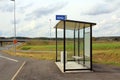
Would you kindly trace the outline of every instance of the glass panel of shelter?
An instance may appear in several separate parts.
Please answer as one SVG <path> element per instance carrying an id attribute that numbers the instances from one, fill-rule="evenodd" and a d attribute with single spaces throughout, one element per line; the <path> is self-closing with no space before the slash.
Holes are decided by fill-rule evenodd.
<path id="1" fill-rule="evenodd" d="M 56 54 L 57 58 L 57 61 L 61 61 L 59 62 L 63 63 L 63 57 L 60 56 L 62 56 L 61 53 L 62 55 L 64 50 L 63 49 L 64 44 L 63 43 L 63 29 L 57 29 L 57 56 Z M 61 60 L 61 58 L 62 58 L 62 59 Z"/>
<path id="2" fill-rule="evenodd" d="M 90 59 L 91 56 L 89 55 L 91 54 L 90 51 L 90 44 L 91 46 L 90 41 L 90 27 L 86 28 L 85 29 L 85 41 L 84 39 L 85 43 L 85 46 L 84 44 L 85 47 L 84 46 L 85 49 L 85 65 L 87 68 L 91 68 L 90 63 L 91 62 Z"/>
<path id="3" fill-rule="evenodd" d="M 69 70 L 72 69 L 84 69 L 84 68 L 78 67 L 71 67 L 73 64 L 68 65 L 70 61 L 75 63 L 76 64 L 79 64 L 76 66 L 80 66 L 82 65 L 84 67 L 84 66 L 87 67 L 88 70 L 90 67 L 90 61 L 91 63 L 90 58 L 90 28 L 81 28 L 83 29 L 79 29 L 67 30 L 67 29 L 65 30 L 66 34 L 65 38 L 66 37 L 65 41 L 66 39 L 66 45 L 65 43 L 66 47 L 66 55 L 65 60 L 66 62 L 65 67 L 66 71 L 68 68 Z M 64 38 L 63 40 L 64 29 L 57 29 L 57 34 L 58 32 L 57 37 L 57 56 L 56 54 L 57 58 L 57 61 L 61 61 L 59 62 L 64 63 L 64 59 L 63 58 L 64 52 L 63 54 L 64 48 L 63 50 L 64 45 L 63 42 Z M 76 57 L 76 58 L 74 57 L 75 55 Z M 64 66 L 64 65 L 63 63 L 63 68 Z"/>
<path id="4" fill-rule="evenodd" d="M 66 69 L 89 69 L 90 67 L 90 28 L 84 28 L 82 29 L 67 30 L 66 31 L 66 58 L 67 58 L 66 62 L 65 66 L 66 64 Z M 84 66 L 82 68 L 80 67 L 69 67 L 75 64 L 67 65 L 70 64 L 70 61 L 75 62 L 76 65 L 76 63 L 79 64 L 75 66 L 82 66 L 80 65 Z"/>

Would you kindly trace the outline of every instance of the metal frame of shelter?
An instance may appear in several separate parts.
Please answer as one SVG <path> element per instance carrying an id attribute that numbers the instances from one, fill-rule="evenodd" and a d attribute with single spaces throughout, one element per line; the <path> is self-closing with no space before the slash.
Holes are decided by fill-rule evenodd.
<path id="1" fill-rule="evenodd" d="M 59 41 L 58 32 L 59 34 L 58 29 L 61 29 L 63 33 L 62 36 L 62 42 L 63 40 L 62 44 L 63 48 L 62 46 L 63 50 L 62 48 L 63 52 L 63 63 L 61 63 L 62 71 L 64 72 L 71 71 L 86 70 L 92 70 L 92 26 L 96 25 L 96 23 L 86 22 L 82 21 L 68 20 L 62 20 L 58 22 L 55 27 L 56 31 L 55 29 L 56 35 L 56 63 L 59 62 L 60 62 L 60 61 L 59 57 L 60 59 L 59 43 L 58 43 Z M 73 56 L 76 58 L 68 60 L 66 58 L 67 54 L 69 57 L 69 54 L 67 52 L 67 36 L 66 38 L 67 32 L 66 34 L 67 30 L 69 30 L 73 32 L 73 44 L 71 43 L 73 48 L 73 52 L 71 57 Z M 82 58 L 82 65 L 80 62 L 80 66 L 81 65 L 87 68 L 66 68 L 70 66 L 67 65 L 68 61 L 75 61 L 73 62 L 77 63 L 76 60 L 79 61 L 81 61 Z M 88 37 L 90 38 L 87 38 L 85 37 L 87 32 L 86 33 L 87 29 L 89 29 L 89 33 Z M 89 67 L 86 67 L 86 61 L 89 60 Z M 81 38 L 80 33 L 82 29 L 82 35 L 83 33 L 82 37 L 83 35 L 82 39 Z M 86 55 L 89 55 L 89 59 L 86 60 Z M 81 50 L 80 47 L 81 47 L 80 44 L 84 45 L 83 46 L 83 47 Z M 88 47 L 86 47 L 86 43 L 89 42 L 88 46 L 87 44 Z M 80 58 L 79 60 L 80 56 L 82 56 L 81 60 Z M 81 39 L 83 42 L 81 44 Z M 76 32 L 77 30 L 77 34 L 76 36 Z M 71 64 L 71 66 L 73 65 L 75 64 Z M 76 50 L 77 47 L 77 52 Z M 80 51 L 83 50 L 82 52 Z M 76 37 L 77 35 L 77 39 Z M 79 66 L 79 62 L 78 65 Z M 88 39 L 90 40 L 87 40 Z M 90 49 L 87 49 L 88 48 Z"/>

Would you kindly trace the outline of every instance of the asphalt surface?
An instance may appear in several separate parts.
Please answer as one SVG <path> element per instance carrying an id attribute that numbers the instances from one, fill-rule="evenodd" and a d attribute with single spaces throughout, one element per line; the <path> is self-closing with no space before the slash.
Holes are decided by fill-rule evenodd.
<path id="1" fill-rule="evenodd" d="M 24 61 L 26 61 L 26 63 L 17 75 L 14 80 L 120 80 L 120 67 L 111 66 L 99 64 L 94 64 L 93 66 L 94 72 L 87 72 L 71 73 L 62 73 L 58 68 L 54 62 L 54 61 L 41 60 L 37 60 L 19 57 L 11 56 L 0 52 L 0 56 L 3 56 L 8 57 L 13 59 L 18 60 L 18 62 L 10 60 L 0 57 L 0 80 L 11 80 L 11 79 L 19 68 Z"/>
<path id="2" fill-rule="evenodd" d="M 12 44 L 4 46 L 0 46 L 0 50 L 8 50 L 14 47 L 14 45 Z M 19 46 L 23 43 L 18 42 L 16 45 L 17 46 Z"/>
<path id="3" fill-rule="evenodd" d="M 25 59 L 20 58 L 8 55 L 1 52 L 0 53 L 0 80 L 11 80 L 12 78 L 15 74 L 19 68 L 25 60 Z"/>
<path id="4" fill-rule="evenodd" d="M 94 72 L 87 72 L 71 73 L 62 73 L 57 67 L 54 62 L 55 61 L 50 61 L 40 60 L 42 61 L 36 60 L 32 60 L 27 62 L 22 70 L 16 78 L 16 80 L 120 80 L 120 68 L 118 67 L 111 66 L 98 64 L 94 64 L 93 68 L 94 70 Z"/>

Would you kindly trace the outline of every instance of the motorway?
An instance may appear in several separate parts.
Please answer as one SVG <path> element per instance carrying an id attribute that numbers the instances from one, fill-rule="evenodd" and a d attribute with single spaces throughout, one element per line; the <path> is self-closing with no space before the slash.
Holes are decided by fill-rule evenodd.
<path id="1" fill-rule="evenodd" d="M 18 73 L 18 72 L 23 64 L 24 62 L 25 64 L 24 60 L 25 62 L 25 59 L 16 57 L 15 56 L 11 56 L 7 54 L 5 54 L 1 52 L 0 53 L 0 80 L 14 80 L 14 79 Z"/>

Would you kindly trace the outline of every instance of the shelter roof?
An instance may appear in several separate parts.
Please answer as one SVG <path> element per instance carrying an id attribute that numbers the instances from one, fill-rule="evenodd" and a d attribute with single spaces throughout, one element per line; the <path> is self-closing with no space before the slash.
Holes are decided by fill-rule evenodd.
<path id="1" fill-rule="evenodd" d="M 69 20 L 65 20 L 66 28 L 66 29 L 71 30 L 77 29 L 81 29 L 85 27 L 85 28 L 96 25 L 96 23 L 89 22 L 81 21 Z M 56 24 L 55 29 L 57 27 L 59 29 L 63 29 L 64 27 L 64 21 L 60 20 L 62 21 L 60 21 Z"/>

